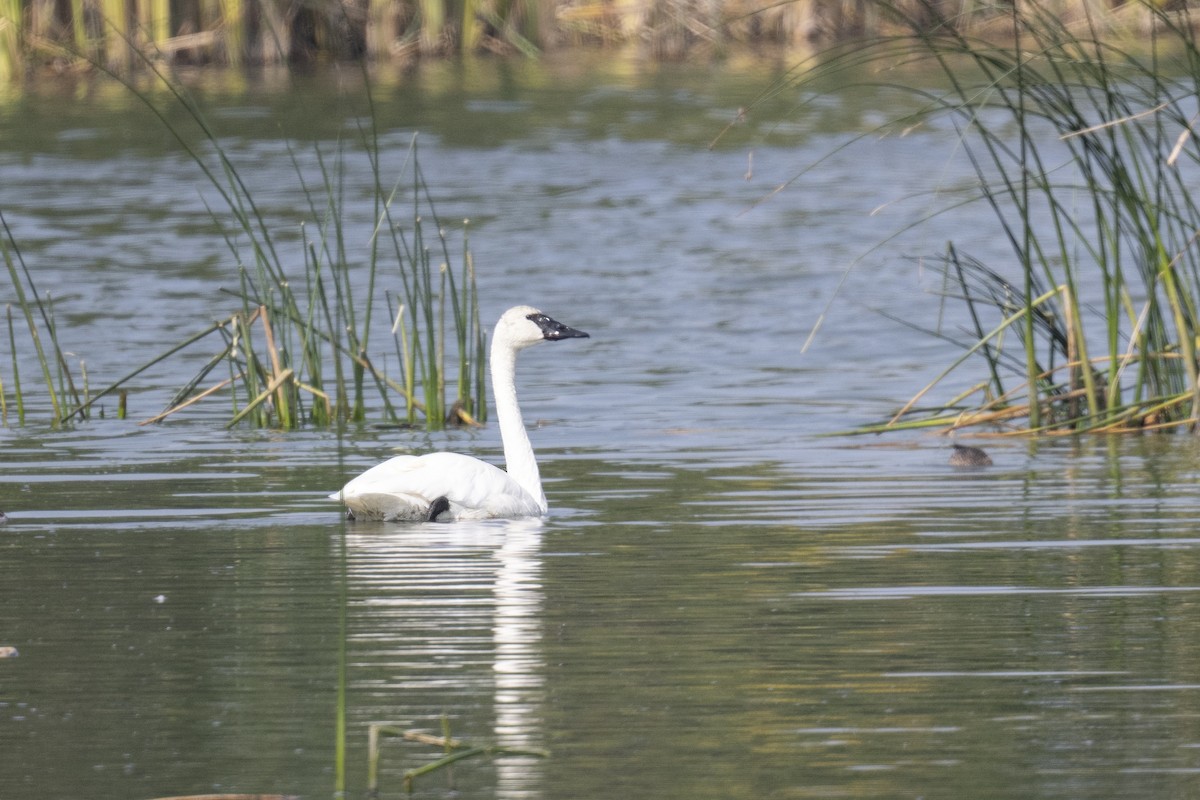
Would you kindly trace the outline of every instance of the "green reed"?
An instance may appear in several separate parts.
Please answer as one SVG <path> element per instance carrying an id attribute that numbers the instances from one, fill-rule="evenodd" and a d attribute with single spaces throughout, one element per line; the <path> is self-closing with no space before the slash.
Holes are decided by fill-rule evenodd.
<path id="1" fill-rule="evenodd" d="M 115 391 L 146 368 L 199 341 L 216 336 L 220 348 L 176 395 L 164 412 L 147 421 L 158 421 L 209 396 L 228 390 L 232 409 L 229 423 L 283 428 L 365 421 L 370 407 L 381 408 L 384 420 L 440 429 L 449 421 L 469 423 L 484 416 L 481 360 L 485 352 L 479 326 L 473 262 L 465 239 L 461 262 L 456 266 L 420 166 L 415 136 L 398 175 L 385 183 L 374 124 L 360 128 L 359 154 L 371 164 L 375 225 L 364 242 L 351 242 L 345 223 L 345 160 L 353 156 L 341 142 L 332 157 L 315 146 L 315 169 L 304 167 L 297 153 L 289 149 L 300 195 L 306 199 L 308 217 L 295 223 L 302 233 L 299 252 L 283 253 L 251 189 L 197 104 L 156 62 L 146 62 L 160 80 L 169 104 L 134 87 L 120 72 L 108 71 L 150 108 L 217 191 L 222 204 L 210 209 L 236 265 L 238 310 L 153 359 L 66 412 L 55 411 L 58 419 L 85 413 L 96 400 Z M 403 324 L 398 380 L 372 359 L 370 343 L 378 306 L 389 302 L 389 294 L 378 290 L 381 283 L 399 283 L 407 314 L 387 315 Z M 445 361 L 451 353 L 458 360 L 456 393 L 448 413 L 445 398 Z M 198 132 L 214 153 L 206 158 L 190 140 Z M 180 108 L 193 125 L 187 132 L 171 119 Z M 205 385 L 221 364 L 227 365 L 228 377 Z M 409 199 L 412 218 L 402 218 Z M 432 237 L 425 230 L 429 223 L 438 229 Z"/>
<path id="2" fill-rule="evenodd" d="M 18 363 L 16 339 L 11 305 L 6 305 L 6 312 L 7 330 L 10 350 L 12 375 L 13 379 L 14 400 L 16 407 L 18 423 L 23 425 L 25 420 L 23 395 L 21 389 L 20 372 Z M 7 394 L 0 385 L 0 424 L 8 426 L 8 405 Z"/>
<path id="3" fill-rule="evenodd" d="M 1148 39 L 1124 41 L 1101 29 L 1087 12 L 1068 20 L 1031 2 L 1007 8 L 1004 24 L 985 37 L 973 34 L 954 18 L 938 17 L 939 3 L 875 4 L 907 29 L 906 37 L 884 39 L 835 55 L 803 79 L 849 67 L 893 66 L 899 61 L 922 61 L 938 68 L 945 90 L 899 88 L 920 100 L 920 111 L 896 123 L 908 127 L 936 118 L 949 120 L 960 134 L 960 148 L 977 177 L 974 194 L 963 202 L 984 203 L 996 223 L 992 235 L 1007 243 L 1011 257 L 1003 264 L 984 265 L 954 242 L 941 257 L 947 295 L 965 304 L 970 330 L 963 354 L 887 422 L 868 430 L 914 426 L 957 427 L 979 423 L 1038 432 L 1106 431 L 1196 425 L 1200 415 L 1196 346 L 1200 300 L 1200 211 L 1188 180 L 1200 156 L 1193 134 L 1195 96 L 1200 85 L 1200 55 L 1189 16 L 1165 11 L 1147 0 L 1141 10 L 1155 23 Z M 946 402 L 917 406 L 969 357 L 982 357 L 986 378 Z"/>
<path id="4" fill-rule="evenodd" d="M 43 298 L 35 284 L 30 270 L 14 238 L 2 211 L 0 211 L 0 258 L 4 263 L 41 372 L 46 393 L 52 408 L 55 424 L 60 424 L 69 418 L 63 413 L 67 403 L 74 402 L 78 407 L 83 403 L 65 354 L 59 343 L 51 298 L 48 294 Z M 14 328 L 11 304 L 7 310 L 9 340 L 19 422 L 24 423 L 26 404 L 19 376 L 17 355 L 18 343 Z"/>

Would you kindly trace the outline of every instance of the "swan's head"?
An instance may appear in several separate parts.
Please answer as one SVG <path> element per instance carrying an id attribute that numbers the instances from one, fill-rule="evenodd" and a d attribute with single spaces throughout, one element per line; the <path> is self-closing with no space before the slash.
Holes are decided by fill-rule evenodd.
<path id="1" fill-rule="evenodd" d="M 495 340 L 505 342 L 517 350 L 545 341 L 555 341 L 571 338 L 588 338 L 589 334 L 569 327 L 557 321 L 535 308 L 528 306 L 517 306 L 506 311 L 498 321 L 495 332 Z"/>

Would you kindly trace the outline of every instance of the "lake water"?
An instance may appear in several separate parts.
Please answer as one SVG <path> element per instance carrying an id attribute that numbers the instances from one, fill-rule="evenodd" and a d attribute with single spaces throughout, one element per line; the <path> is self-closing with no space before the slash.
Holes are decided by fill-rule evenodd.
<path id="1" fill-rule="evenodd" d="M 766 61 L 669 68 L 578 56 L 538 65 L 484 61 L 380 79 L 375 91 L 385 162 L 397 171 L 414 132 L 443 220 L 469 218 L 485 319 L 529 302 L 593 336 L 524 353 L 517 377 L 552 508 L 546 521 L 434 525 L 348 524 L 324 494 L 394 451 L 450 448 L 499 461 L 496 428 L 429 434 L 367 426 L 347 432 L 224 430 L 228 408 L 218 400 L 144 427 L 211 352 L 186 353 L 143 374 L 129 392 L 130 421 L 106 417 L 56 431 L 37 408 L 26 426 L 0 428 L 0 504 L 11 520 L 0 532 L 0 643 L 20 653 L 0 661 L 0 798 L 127 799 L 252 791 L 327 798 L 335 793 L 339 667 L 345 663 L 346 796 L 365 794 L 368 725 L 376 721 L 499 747 L 548 749 L 548 757 L 479 757 L 416 780 L 418 798 L 1057 798 L 1194 797 L 1200 776 L 1200 542 L 1194 519 L 1200 443 L 1186 436 L 984 441 L 996 465 L 969 472 L 949 467 L 947 439 L 923 433 L 867 438 L 830 435 L 887 416 L 940 371 L 957 350 L 891 319 L 932 327 L 940 308 L 916 257 L 938 253 L 949 238 L 994 264 L 1006 253 L 985 209 L 974 208 L 873 248 L 956 192 L 968 178 L 950 129 L 870 135 L 898 109 L 895 97 L 867 90 L 840 90 L 807 104 L 784 92 L 709 150 L 709 141 L 787 65 Z M 196 167 L 144 106 L 106 84 L 66 83 L 5 97 L 0 115 L 0 207 L 40 287 L 52 293 L 63 347 L 85 362 L 94 388 L 236 308 L 234 261 L 205 208 L 215 197 Z M 209 78 L 194 89 L 280 240 L 294 243 L 306 210 L 287 142 L 315 184 L 313 146 L 334 155 L 341 140 L 350 252 L 371 234 L 370 171 L 354 143 L 364 107 L 354 73 Z M 438 755 L 429 745 L 388 740 L 379 767 L 382 797 L 403 797 L 402 774 Z M 774 188 L 830 153 L 834 155 L 761 205 Z M 3 336 L 0 375 L 10 380 L 8 340 Z M 813 346 L 802 346 L 828 306 Z"/>

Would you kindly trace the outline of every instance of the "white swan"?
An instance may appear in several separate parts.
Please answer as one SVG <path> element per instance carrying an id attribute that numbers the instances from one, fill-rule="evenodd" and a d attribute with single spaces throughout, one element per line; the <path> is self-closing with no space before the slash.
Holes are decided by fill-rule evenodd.
<path id="1" fill-rule="evenodd" d="M 517 352 L 540 342 L 589 337 L 587 333 L 570 328 L 529 306 L 517 306 L 506 311 L 496 324 L 490 348 L 491 371 L 495 406 L 504 452 L 507 472 L 476 458 L 451 452 L 397 456 L 360 474 L 329 498 L 345 503 L 352 517 L 362 519 L 442 521 L 468 519 L 537 517 L 548 512 L 536 459 L 521 416 L 515 389 L 515 363 Z"/>

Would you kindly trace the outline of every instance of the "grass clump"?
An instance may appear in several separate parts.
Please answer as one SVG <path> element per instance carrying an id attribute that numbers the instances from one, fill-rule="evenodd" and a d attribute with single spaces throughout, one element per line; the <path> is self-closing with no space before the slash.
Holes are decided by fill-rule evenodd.
<path id="1" fill-rule="evenodd" d="M 370 166 L 373 225 L 360 251 L 352 253 L 343 197 L 346 149 L 340 142 L 334 159 L 314 147 L 315 168 L 304 168 L 296 152 L 290 151 L 308 219 L 297 224 L 301 231 L 299 250 L 286 257 L 250 187 L 191 97 L 158 64 L 147 62 L 168 92 L 150 96 L 113 72 L 157 116 L 217 192 L 221 204 L 210 209 L 237 267 L 230 313 L 132 370 L 94 395 L 78 392 L 54 332 L 52 312 L 38 294 L 6 225 L 0 249 L 39 360 L 57 424 L 87 417 L 97 400 L 122 391 L 146 369 L 206 340 L 220 342 L 210 358 L 175 394 L 165 410 L 146 422 L 157 422 L 214 395 L 229 395 L 229 423 L 285 429 L 361 422 L 377 412 L 383 422 L 439 429 L 450 423 L 473 423 L 486 419 L 483 379 L 484 346 L 473 262 L 464 226 L 461 251 L 455 257 L 420 165 L 415 135 L 397 176 L 385 180 L 373 112 L 359 129 L 361 153 Z M 398 367 L 376 363 L 371 356 L 372 336 L 392 335 Z M 181 107 L 212 153 L 206 157 L 175 120 Z M 18 417 L 23 422 L 24 407 L 16 365 L 16 341 L 10 316 Z M 8 414 L 0 385 L 0 413 Z M 400 287 L 395 293 L 380 289 L 389 283 Z M 174 108 L 158 104 L 164 95 Z M 52 347 L 43 348 L 41 330 Z"/>
<path id="2" fill-rule="evenodd" d="M 1005 25 L 982 36 L 964 32 L 950 18 L 929 26 L 942 4 L 925 1 L 914 15 L 911 4 L 878 3 L 897 19 L 909 21 L 909 36 L 883 39 L 836 54 L 801 81 L 849 67 L 895 66 L 898 59 L 933 64 L 946 89 L 898 88 L 920 99 L 920 111 L 896 123 L 911 126 L 936 119 L 949 120 L 960 135 L 960 146 L 976 177 L 971 202 L 986 204 L 996 225 L 992 234 L 1008 244 L 1006 262 L 986 264 L 954 241 L 935 259 L 943 268 L 947 294 L 964 305 L 968 322 L 963 354 L 887 421 L 863 430 L 984 425 L 1045 434 L 1195 426 L 1200 419 L 1197 352 L 1200 298 L 1200 210 L 1192 191 L 1200 150 L 1194 136 L 1200 57 L 1190 16 L 1151 2 L 1138 3 L 1154 21 L 1149 37 L 1124 41 L 1084 13 L 1070 22 L 1035 3 L 1009 6 Z M 981 359 L 986 377 L 939 403 L 925 399 L 965 362 Z"/>
<path id="3" fill-rule="evenodd" d="M 437 430 L 449 423 L 473 424 L 486 418 L 482 364 L 484 348 L 473 262 L 465 234 L 459 264 L 452 259 L 447 233 L 438 219 L 417 160 L 415 137 L 407 159 L 411 174 L 412 214 L 410 231 L 396 222 L 395 198 L 403 192 L 399 181 L 376 199 L 376 227 L 358 264 L 347 253 L 342 191 L 333 172 L 321 160 L 322 190 L 303 186 L 316 226 L 302 225 L 302 272 L 293 277 L 244 183 L 233 173 L 226 196 L 235 222 L 225 239 L 238 263 L 238 290 L 227 290 L 240 307 L 111 385 L 72 412 L 76 414 L 153 365 L 204 339 L 218 338 L 219 347 L 190 381 L 177 391 L 165 410 L 145 422 L 156 422 L 226 390 L 230 401 L 229 427 L 242 423 L 284 429 L 365 421 L 372 408 L 383 422 Z M 385 309 L 399 370 L 378 364 L 370 355 L 371 336 Z M 381 292 L 378 286 L 388 278 L 380 272 L 390 260 L 398 266 L 399 292 Z M 436 235 L 428 235 L 426 218 L 438 227 Z M 227 172 L 233 167 L 222 153 Z"/>
<path id="4" fill-rule="evenodd" d="M 3 215 L 0 210 L 0 255 L 16 297 L 18 313 L 24 321 L 56 425 L 64 420 L 67 404 L 72 402 L 79 406 L 84 404 L 84 397 L 77 388 L 66 354 L 59 344 L 50 294 L 43 296 L 36 287 L 31 273 Z M 17 328 L 11 303 L 5 310 L 12 375 L 13 406 L 18 424 L 25 424 L 27 404 L 19 369 Z M 0 424 L 8 425 L 10 420 L 8 393 L 0 378 Z"/>

